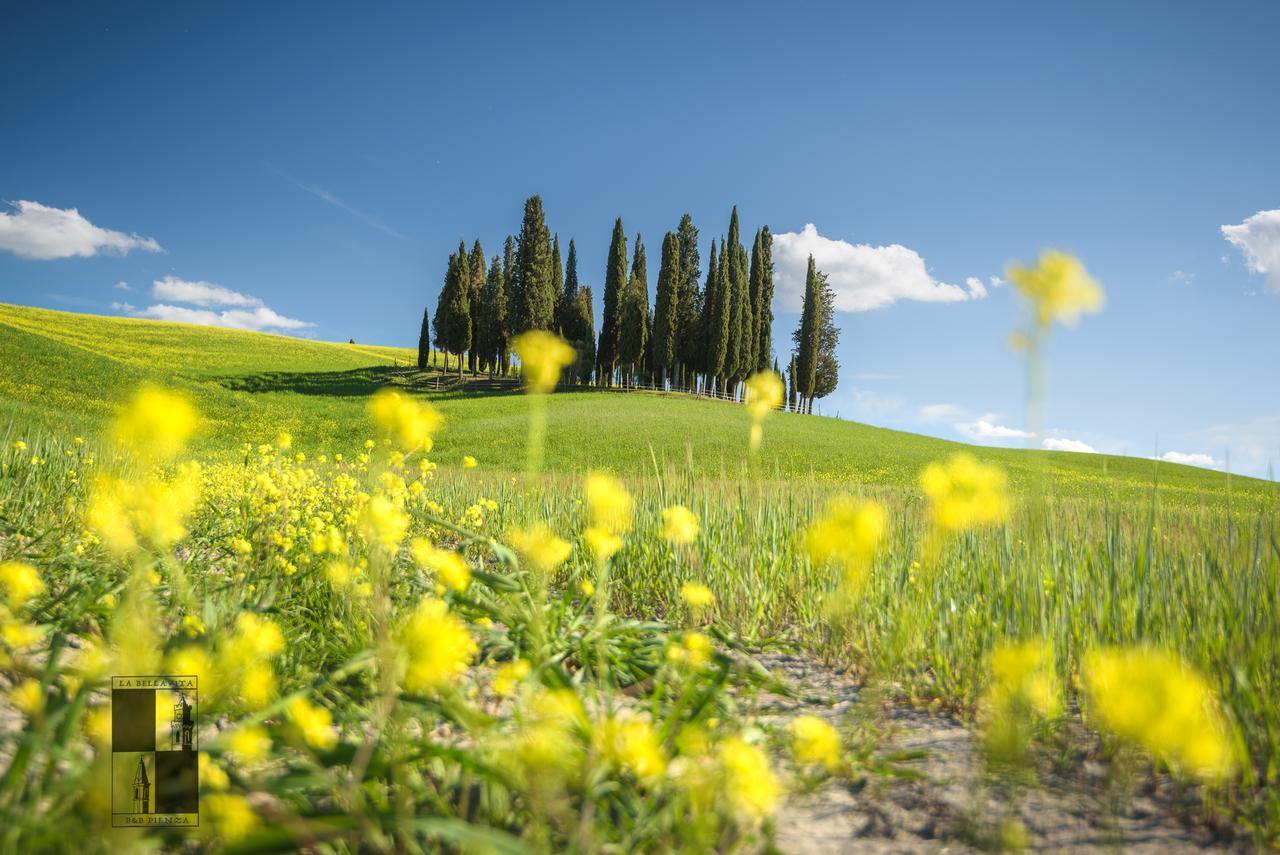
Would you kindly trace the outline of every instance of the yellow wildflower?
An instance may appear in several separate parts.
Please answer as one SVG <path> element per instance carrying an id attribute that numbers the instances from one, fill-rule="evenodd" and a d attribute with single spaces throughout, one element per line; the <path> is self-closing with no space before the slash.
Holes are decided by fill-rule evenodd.
<path id="1" fill-rule="evenodd" d="M 469 469 L 476 468 L 478 464 L 477 463 L 476 458 L 470 455 L 464 455 L 462 462 L 463 469 Z"/>
<path id="2" fill-rule="evenodd" d="M 585 494 L 592 525 L 614 534 L 623 534 L 630 529 L 632 521 L 633 499 L 620 480 L 611 475 L 593 471 L 586 477 Z"/>
<path id="3" fill-rule="evenodd" d="M 242 762 L 251 763 L 264 759 L 268 756 L 272 745 L 271 739 L 263 728 L 256 726 L 240 727 L 231 733 L 227 738 L 228 749 L 238 757 Z"/>
<path id="4" fill-rule="evenodd" d="M 688 632 L 683 635 L 679 644 L 674 644 L 668 648 L 667 655 L 668 660 L 678 663 L 686 664 L 694 668 L 701 668 L 709 662 L 714 650 L 712 643 L 706 636 L 698 632 Z"/>
<path id="5" fill-rule="evenodd" d="M 981 463 L 969 453 L 959 453 L 945 464 L 931 463 L 920 476 L 923 490 L 930 500 L 933 519 L 941 529 L 956 531 L 979 525 L 1000 522 L 1007 518 L 1009 509 L 1004 475 L 1000 467 Z"/>
<path id="6" fill-rule="evenodd" d="M 287 711 L 290 719 L 297 728 L 306 743 L 313 748 L 324 751 L 330 750 L 336 745 L 338 736 L 333 726 L 332 717 L 328 710 L 312 703 L 304 698 L 297 698 L 289 703 Z"/>
<path id="7" fill-rule="evenodd" d="M 38 680 L 28 678 L 18 683 L 10 692 L 10 700 L 14 707 L 32 717 L 37 716 L 45 707 L 45 693 Z"/>
<path id="8" fill-rule="evenodd" d="M 514 693 L 519 684 L 530 674 L 531 668 L 530 663 L 524 659 L 519 659 L 500 666 L 496 671 L 493 681 L 493 691 L 500 696 L 508 696 Z"/>
<path id="9" fill-rule="evenodd" d="M 230 785 L 229 777 L 220 765 L 208 753 L 200 752 L 198 760 L 199 764 L 199 777 L 202 787 L 215 792 L 222 792 L 227 790 Z"/>
<path id="10" fill-rule="evenodd" d="M 1082 312 L 1095 313 L 1103 307 L 1104 293 L 1100 285 L 1090 275 L 1079 260 L 1073 256 L 1056 250 L 1042 252 L 1037 267 L 1010 265 L 1006 276 L 1031 303 L 1037 324 L 1044 327 L 1056 320 L 1073 325 Z"/>
<path id="11" fill-rule="evenodd" d="M 662 510 L 663 524 L 663 537 L 671 543 L 681 545 L 692 543 L 697 538 L 700 531 L 700 519 L 687 508 L 681 505 L 675 505 Z"/>
<path id="12" fill-rule="evenodd" d="M 584 537 L 588 545 L 600 563 L 604 563 L 622 547 L 622 539 L 603 528 L 589 527 L 584 531 Z"/>
<path id="13" fill-rule="evenodd" d="M 197 427 L 198 417 L 195 409 L 186 397 L 151 386 L 144 386 L 137 391 L 131 401 L 120 413 L 115 423 L 114 436 L 117 441 L 142 458 L 169 459 L 181 452 Z"/>
<path id="14" fill-rule="evenodd" d="M 202 810 L 208 818 L 214 834 L 227 843 L 234 843 L 240 841 L 251 833 L 259 826 L 261 821 L 247 800 L 242 796 L 226 793 L 213 793 L 202 797 Z"/>
<path id="15" fill-rule="evenodd" d="M 719 754 L 720 765 L 724 778 L 725 793 L 732 809 L 741 817 L 748 820 L 762 819 L 773 812 L 781 793 L 781 785 L 771 769 L 767 754 L 759 747 L 748 743 L 741 738 L 734 736 L 721 743 Z"/>
<path id="16" fill-rule="evenodd" d="M 432 438 L 441 426 L 443 419 L 439 412 L 430 404 L 416 400 L 394 389 L 383 389 L 373 396 L 369 405 L 369 410 L 374 423 L 382 432 L 384 437 L 396 440 L 405 451 L 425 450 L 430 452 Z M 374 443 L 370 440 L 365 443 L 366 449 L 373 449 Z"/>
<path id="17" fill-rule="evenodd" d="M 990 663 L 992 681 L 987 696 L 988 703 L 997 714 L 1024 706 L 1044 717 L 1054 717 L 1060 710 L 1060 692 L 1054 671 L 1051 651 L 1042 642 L 1030 641 L 1002 645 L 991 654 Z"/>
<path id="18" fill-rule="evenodd" d="M 750 448 L 754 451 L 759 448 L 762 440 L 762 422 L 769 413 L 779 408 L 782 403 L 785 392 L 785 387 L 780 377 L 772 371 L 764 370 L 752 375 L 746 382 L 746 403 L 752 422 L 750 437 Z"/>
<path id="19" fill-rule="evenodd" d="M 549 573 L 555 570 L 568 559 L 572 551 L 572 545 L 555 535 L 545 524 L 538 523 L 526 528 L 514 528 L 508 531 L 505 538 L 509 545 L 526 561 L 535 569 L 543 573 Z"/>
<path id="20" fill-rule="evenodd" d="M 6 561 L 0 564 L 0 589 L 5 593 L 9 606 L 15 609 L 21 608 L 28 600 L 44 592 L 45 585 L 37 570 L 29 564 L 18 561 Z"/>
<path id="21" fill-rule="evenodd" d="M 666 758 L 657 734 L 648 720 L 637 716 L 609 717 L 598 724 L 595 730 L 596 748 L 605 759 L 630 772 L 641 782 L 652 782 L 660 779 L 666 768 Z"/>
<path id="22" fill-rule="evenodd" d="M 437 548 L 424 538 L 415 538 L 411 544 L 411 553 L 419 566 L 434 573 L 448 588 L 457 591 L 465 591 L 471 580 L 471 573 L 463 556 L 453 550 L 444 550 Z"/>
<path id="23" fill-rule="evenodd" d="M 590 597 L 594 595 L 596 588 L 593 582 L 587 579 L 583 579 L 579 585 L 579 589 L 585 597 Z"/>
<path id="24" fill-rule="evenodd" d="M 707 586 L 697 583 L 688 582 L 681 586 L 680 595 L 691 608 L 698 609 L 707 607 L 714 603 L 715 599 L 714 594 Z"/>
<path id="25" fill-rule="evenodd" d="M 361 533 L 369 544 L 378 546 L 389 552 L 395 552 L 408 529 L 409 519 L 406 513 L 396 504 L 384 496 L 373 496 L 366 504 L 360 519 L 360 527 Z"/>
<path id="26" fill-rule="evenodd" d="M 832 772 L 839 766 L 842 748 L 839 734 L 833 726 L 823 719 L 813 715 L 802 715 L 792 720 L 790 728 L 792 753 L 798 762 L 805 765 L 823 765 Z"/>
<path id="27" fill-rule="evenodd" d="M 1084 673 L 1090 711 L 1106 729 L 1123 738 L 1137 742 L 1157 757 L 1186 773 L 1210 780 L 1220 779 L 1230 774 L 1234 766 L 1228 725 L 1221 712 L 1215 694 L 1203 678 L 1175 655 L 1145 647 L 1125 649 L 1110 648 L 1094 652 L 1086 659 Z"/>
<path id="28" fill-rule="evenodd" d="M 412 692 L 428 692 L 443 688 L 463 675 L 477 651 L 477 647 L 464 622 L 448 612 L 447 606 L 443 601 L 426 597 L 405 622 L 397 635 L 401 648 L 403 681 L 405 688 Z"/>
<path id="29" fill-rule="evenodd" d="M 290 433 L 286 432 L 282 432 L 277 435 L 275 443 L 276 448 L 280 450 L 289 450 L 292 446 L 292 437 Z"/>
<path id="30" fill-rule="evenodd" d="M 520 358 L 521 372 L 528 390 L 533 393 L 547 393 L 555 388 L 563 368 L 573 363 L 575 356 L 575 350 L 557 335 L 543 330 L 532 330 L 516 337 L 512 343 L 512 351 Z"/>
<path id="31" fill-rule="evenodd" d="M 811 560 L 818 562 L 832 562 L 840 567 L 848 584 L 859 588 L 865 580 L 872 559 L 882 537 L 886 524 L 886 514 L 882 506 L 872 501 L 859 502 L 848 496 L 837 496 L 828 503 L 822 515 L 809 526 L 804 537 L 804 547 Z"/>

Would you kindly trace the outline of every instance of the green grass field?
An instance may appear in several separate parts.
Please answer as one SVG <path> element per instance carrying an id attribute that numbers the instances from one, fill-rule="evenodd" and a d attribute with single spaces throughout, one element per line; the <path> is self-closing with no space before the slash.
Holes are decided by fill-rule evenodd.
<path id="1" fill-rule="evenodd" d="M 453 377 L 413 371 L 416 353 L 410 349 L 314 342 L 282 336 L 0 305 L 0 417 L 23 423 L 97 432 L 139 383 L 150 380 L 192 393 L 208 421 L 196 447 L 211 458 L 233 452 L 243 442 L 270 442 L 279 430 L 290 430 L 298 447 L 313 454 L 355 449 L 369 434 L 364 408 L 368 396 L 384 385 L 407 387 L 428 397 L 445 414 L 448 426 L 433 455 L 442 464 L 457 464 L 465 453 L 476 457 L 483 467 L 514 472 L 524 467 L 527 402 L 515 386 L 471 382 L 463 390 L 435 391 L 437 384 L 452 385 Z M 1015 485 L 1047 470 L 1054 491 L 1064 495 L 1143 497 L 1157 482 L 1166 502 L 1175 504 L 1222 503 L 1230 496 L 1249 507 L 1275 498 L 1275 484 L 1196 468 L 1129 457 L 976 447 L 824 417 L 780 413 L 771 418 L 758 473 L 773 480 L 810 480 L 835 485 L 912 487 L 922 467 L 966 447 L 982 459 L 1006 466 Z M 741 406 L 687 396 L 593 391 L 563 391 L 550 398 L 547 458 L 548 468 L 570 474 L 601 467 L 625 474 L 650 473 L 655 466 L 734 480 L 741 474 L 748 417 Z"/>
<path id="2" fill-rule="evenodd" d="M 547 474 L 524 476 L 530 401 L 513 382 L 456 381 L 456 372 L 416 372 L 408 351 L 4 306 L 0 319 L 0 491 L 0 724 L 0 796 L 0 851 L 59 850 L 59 839 L 106 839 L 94 789 L 106 762 L 98 729 L 103 701 L 86 650 L 124 667 L 192 669 L 215 687 L 205 705 L 223 726 L 209 737 L 210 764 L 226 781 L 202 807 L 206 828 L 247 852 L 284 851 L 331 840 L 334 851 L 454 848 L 465 851 L 766 851 L 784 789 L 757 789 L 773 775 L 797 792 L 834 776 L 869 798 L 882 767 L 862 750 L 875 702 L 841 720 L 832 764 L 816 772 L 785 726 L 754 721 L 751 696 L 769 682 L 744 656 L 778 646 L 854 670 L 874 698 L 945 707 L 985 734 L 1009 723 L 1017 750 L 990 749 L 988 783 L 1016 815 L 1022 792 L 1086 761 L 1107 765 L 1108 804 L 1122 805 L 1151 767 L 1190 795 L 1189 823 L 1219 822 L 1262 844 L 1280 836 L 1280 508 L 1274 483 L 1134 458 L 978 448 L 826 418 L 773 413 L 758 460 L 747 457 L 748 415 L 742 406 L 669 394 L 560 391 L 548 396 Z M 155 473 L 105 438 L 118 407 L 145 381 L 185 392 L 203 419 L 189 452 L 204 465 L 198 478 L 170 463 Z M 966 449 L 1010 474 L 1008 514 L 943 531 L 919 481 L 922 469 Z M 805 535 L 836 493 L 877 504 L 886 520 L 864 555 L 845 566 L 817 555 Z M 401 459 L 375 437 L 368 402 L 390 385 L 446 415 L 433 451 Z M 1204 677 L 1201 685 L 1174 668 L 1093 690 L 1091 657 L 1100 650 L 1167 651 Z M 600 549 L 594 528 L 609 525 L 581 478 L 588 469 L 613 469 L 633 499 L 614 552 Z M 991 657 L 1016 641 L 1047 652 L 1027 677 L 1000 677 Z M 1221 737 L 1216 778 L 1187 761 L 1188 732 Z M 469 585 L 450 586 L 427 542 L 461 559 L 475 576 Z M 684 505 L 700 523 L 690 542 L 667 535 L 663 512 Z M 495 700 L 496 671 L 518 661 L 528 669 L 509 699 Z M 42 580 L 6 607 L 16 559 Z M 547 714 L 550 690 L 573 693 L 584 714 Z M 1005 826 L 974 796 L 979 839 Z M 1007 721 L 991 716 L 994 685 L 1013 696 Z M 1114 726 L 1108 712 L 1136 709 L 1149 728 Z M 269 747 L 248 761 L 234 737 L 247 732 Z M 682 591 L 687 583 L 705 584 L 714 600 L 697 608 Z M 417 659 L 427 675 L 415 689 L 401 665 Z M 1034 711 L 1030 677 L 1056 701 Z M 130 844 L 186 845 L 163 831 Z M 836 528 L 846 546 L 864 537 L 846 520 Z M 464 654 L 462 668 L 442 676 L 439 660 Z M 556 552 L 541 570 L 531 540 Z M 284 430 L 293 436 L 289 451 L 266 448 Z M 449 635 L 464 632 L 476 642 L 469 653 Z"/>

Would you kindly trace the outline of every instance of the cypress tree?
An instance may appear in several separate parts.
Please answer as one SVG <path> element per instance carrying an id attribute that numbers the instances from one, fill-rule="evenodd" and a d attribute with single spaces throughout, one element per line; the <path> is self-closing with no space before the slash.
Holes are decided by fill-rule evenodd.
<path id="1" fill-rule="evenodd" d="M 446 314 L 448 297 L 449 279 L 453 274 L 453 268 L 455 263 L 453 254 L 451 253 L 446 271 L 446 275 L 437 297 L 437 305 L 434 315 L 434 343 L 436 348 L 442 351 L 446 349 L 444 333 L 444 321 Z M 444 368 L 447 368 L 447 358 L 446 356 Z"/>
<path id="2" fill-rule="evenodd" d="M 549 329 L 556 332 L 560 330 L 559 313 L 564 285 L 564 275 L 558 233 L 553 236 L 551 268 L 552 276 L 552 294 L 553 298 L 552 311 L 552 321 Z"/>
<path id="3" fill-rule="evenodd" d="M 510 363 L 510 340 L 513 336 L 519 305 L 516 276 L 518 255 L 515 238 L 509 235 L 505 238 L 503 257 L 503 281 L 505 297 L 505 317 L 503 327 L 503 337 L 499 345 L 500 374 L 505 377 L 509 373 Z"/>
<path id="4" fill-rule="evenodd" d="M 772 353 L 772 326 L 773 320 L 772 303 L 774 290 L 772 252 L 772 236 L 767 225 L 758 232 L 760 283 L 755 306 L 756 336 L 758 357 L 757 366 L 761 369 L 767 365 Z M 753 271 L 756 265 L 755 257 L 753 254 Z"/>
<path id="5" fill-rule="evenodd" d="M 651 351 L 653 367 L 661 373 L 661 381 L 664 385 L 668 371 L 676 361 L 676 348 L 678 332 L 677 304 L 679 299 L 677 292 L 681 281 L 680 259 L 681 255 L 679 238 L 669 231 L 663 241 L 661 261 L 656 290 Z"/>
<path id="6" fill-rule="evenodd" d="M 648 306 L 647 271 L 646 253 L 641 238 L 637 233 L 631 272 L 622 301 L 618 343 L 618 359 L 621 364 L 628 366 L 628 384 L 633 383 L 636 376 L 643 367 L 646 350 L 649 317 Z"/>
<path id="7" fill-rule="evenodd" d="M 809 255 L 806 285 L 800 324 L 794 336 L 798 352 L 796 386 L 803 412 L 807 401 L 810 409 L 815 386 L 818 354 L 821 293 L 818 290 L 818 278 L 813 255 Z"/>
<path id="8" fill-rule="evenodd" d="M 738 262 L 739 228 L 738 212 L 735 205 L 732 210 L 727 239 L 721 248 L 720 266 L 727 281 L 727 291 L 728 334 L 724 367 L 722 372 L 724 376 L 726 390 L 732 391 L 738 379 L 742 346 L 742 309 L 741 304 L 743 296 L 740 280 Z"/>
<path id="9" fill-rule="evenodd" d="M 835 294 L 826 274 L 818 271 L 819 316 L 818 325 L 818 354 L 815 372 L 814 398 L 823 398 L 835 391 L 838 381 L 838 373 L 839 365 L 836 353 L 839 341 L 840 331 L 834 322 L 834 308 Z"/>
<path id="10" fill-rule="evenodd" d="M 429 308 L 424 308 L 421 326 L 418 346 L 417 367 L 419 371 L 425 371 L 429 363 L 431 345 L 430 318 Z"/>
<path id="11" fill-rule="evenodd" d="M 698 246 L 699 231 L 692 222 L 690 214 L 686 213 L 681 218 L 676 234 L 679 242 L 680 260 L 677 292 L 676 327 L 677 331 L 676 358 L 685 374 L 684 383 L 690 392 L 696 391 L 696 376 L 702 370 L 705 360 L 702 329 L 703 296 L 699 281 L 700 271 L 700 260 Z"/>
<path id="12" fill-rule="evenodd" d="M 796 388 L 795 384 L 796 368 L 796 361 L 795 352 L 790 353 L 789 368 L 787 374 L 788 387 L 787 392 L 787 409 L 794 412 L 796 408 Z"/>
<path id="13" fill-rule="evenodd" d="M 468 367 L 474 376 L 480 371 L 480 326 L 482 322 L 482 297 L 487 277 L 485 256 L 480 241 L 476 238 L 469 259 L 468 297 L 471 314 L 471 343 L 468 355 Z"/>
<path id="14" fill-rule="evenodd" d="M 584 286 L 578 288 L 570 307 L 566 337 L 578 352 L 574 373 L 577 381 L 584 384 L 590 382 L 595 362 L 595 337 L 592 290 L 588 287 Z"/>
<path id="15" fill-rule="evenodd" d="M 579 286 L 577 270 L 576 248 L 572 238 L 569 245 L 562 291 L 559 299 L 557 317 L 557 324 L 562 336 L 569 340 L 569 330 L 571 326 L 570 317 L 574 311 L 573 304 L 576 299 Z M 594 340 L 591 349 L 594 354 Z"/>
<path id="16" fill-rule="evenodd" d="M 722 239 L 721 252 L 717 257 L 714 241 L 709 266 L 705 300 L 708 305 L 707 357 L 706 370 L 713 393 L 723 393 L 728 366 L 727 361 L 730 334 L 731 308 L 730 302 L 731 296 L 728 268 L 732 254 Z"/>
<path id="17" fill-rule="evenodd" d="M 463 360 L 471 344 L 471 317 L 469 297 L 470 266 L 464 243 L 459 245 L 459 251 L 450 259 L 450 268 L 445 284 L 443 319 L 438 315 L 437 324 L 445 350 L 457 355 L 459 379 L 463 374 Z"/>
<path id="18" fill-rule="evenodd" d="M 519 303 L 517 331 L 522 332 L 533 329 L 551 329 L 556 296 L 553 283 L 550 235 L 546 224 L 540 196 L 534 195 L 527 200 L 521 229 L 517 242 L 517 270 L 516 287 Z"/>
<path id="19" fill-rule="evenodd" d="M 494 255 L 489 268 L 482 303 L 482 331 L 481 352 L 483 362 L 487 364 L 490 378 L 499 370 L 508 347 L 507 314 L 508 314 L 507 295 L 505 284 L 506 276 L 499 256 Z"/>
<path id="20" fill-rule="evenodd" d="M 621 298 L 627 286 L 627 239 L 620 216 L 615 222 L 608 256 L 603 297 L 603 313 L 596 357 L 598 366 L 597 381 L 607 386 L 612 385 L 614 369 L 618 360 L 618 340 L 621 317 Z"/>

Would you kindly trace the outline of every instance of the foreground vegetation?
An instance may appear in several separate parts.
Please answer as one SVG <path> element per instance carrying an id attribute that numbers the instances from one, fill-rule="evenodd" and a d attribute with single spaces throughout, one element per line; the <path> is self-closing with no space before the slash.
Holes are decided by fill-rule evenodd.
<path id="1" fill-rule="evenodd" d="M 1280 516 L 1269 486 L 1171 466 L 1158 491 L 1138 480 L 1147 462 L 1016 452 L 952 455 L 952 444 L 776 412 L 782 386 L 766 374 L 749 380 L 748 407 L 607 393 L 547 396 L 567 358 L 552 337 L 524 343 L 526 393 L 401 393 L 418 375 L 396 373 L 396 353 L 244 335 L 220 367 L 209 356 L 227 333 L 148 324 L 150 339 L 116 344 L 110 322 L 6 309 L 3 321 L 50 357 L 77 352 L 82 372 L 48 377 L 46 396 L 22 392 L 34 370 L 16 361 L 5 404 L 18 419 L 0 449 L 0 769 L 0 850 L 184 844 L 188 832 L 108 831 L 109 730 L 104 679 L 112 673 L 198 673 L 202 684 L 202 840 L 227 850 L 368 849 L 751 851 L 766 847 L 785 795 L 830 777 L 860 780 L 878 769 L 855 720 L 836 730 L 810 717 L 766 728 L 751 716 L 757 693 L 788 691 L 754 663 L 752 652 L 783 646 L 853 667 L 881 698 L 946 705 L 979 727 L 991 785 L 1014 804 L 1046 757 L 1106 760 L 1116 803 L 1123 802 L 1135 771 L 1153 765 L 1200 797 L 1201 815 L 1230 820 L 1262 842 L 1280 835 L 1280 684 Z M 361 372 L 371 356 L 394 364 L 355 389 L 271 385 L 269 373 Z M 815 475 L 782 486 L 774 476 L 801 466 L 787 445 L 808 444 Z M 699 437 L 682 455 L 655 422 L 675 417 Z M 897 445 L 836 452 L 850 429 Z M 614 420 L 607 449 L 564 439 L 605 434 L 587 406 Z M 1021 841 L 1015 822 L 992 815 L 993 839 L 1013 848 Z M 507 442 L 485 446 L 487 412 Z M 134 391 L 146 379 L 164 379 L 174 391 Z M 549 473 L 540 473 L 543 412 Z M 633 401 L 659 414 L 645 422 Z"/>

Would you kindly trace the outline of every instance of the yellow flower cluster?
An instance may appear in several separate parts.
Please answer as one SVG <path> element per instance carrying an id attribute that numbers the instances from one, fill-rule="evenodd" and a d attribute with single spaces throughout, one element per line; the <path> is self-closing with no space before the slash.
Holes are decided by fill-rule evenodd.
<path id="1" fill-rule="evenodd" d="M 678 545 L 686 545 L 695 541 L 700 533 L 700 522 L 698 517 L 684 505 L 675 505 L 662 510 L 663 528 L 663 536 L 668 542 Z"/>
<path id="2" fill-rule="evenodd" d="M 785 386 L 781 378 L 772 371 L 764 370 L 753 375 L 745 381 L 746 395 L 746 405 L 752 420 L 750 439 L 750 447 L 753 451 L 759 448 L 762 440 L 762 422 L 767 415 L 781 406 L 785 393 Z"/>
<path id="3" fill-rule="evenodd" d="M 539 394 L 548 393 L 555 388 L 563 368 L 572 364 L 575 358 L 575 352 L 571 346 L 557 335 L 543 330 L 531 330 L 516 337 L 512 343 L 512 350 L 520 360 L 522 376 L 529 392 Z"/>
<path id="4" fill-rule="evenodd" d="M 114 429 L 114 438 L 122 446 L 141 458 L 153 460 L 167 460 L 181 452 L 198 427 L 198 418 L 195 408 L 185 396 L 151 386 L 144 386 L 138 390 L 130 402 L 118 415 Z"/>
<path id="5" fill-rule="evenodd" d="M 1090 712 L 1107 731 L 1145 747 L 1150 753 L 1183 773 L 1209 780 L 1219 780 L 1230 774 L 1234 767 L 1229 728 L 1213 692 L 1203 678 L 1177 656 L 1148 647 L 1101 649 L 1087 656 L 1083 667 Z"/>
<path id="6" fill-rule="evenodd" d="M 841 569 L 845 584 L 856 591 L 861 589 L 869 571 L 872 559 L 882 538 L 887 521 L 886 512 L 880 504 L 872 501 L 859 501 L 847 496 L 837 496 L 830 500 L 821 515 L 806 530 L 802 545 L 811 560 L 818 563 L 831 562 Z"/>
<path id="7" fill-rule="evenodd" d="M 704 584 L 690 582 L 683 584 L 680 590 L 680 595 L 687 605 L 694 609 L 703 609 L 713 604 L 715 600 L 713 592 Z"/>
<path id="8" fill-rule="evenodd" d="M 641 782 L 653 783 L 661 778 L 666 768 L 667 760 L 657 734 L 649 720 L 635 715 L 619 715 L 597 722 L 594 732 L 597 752 L 608 761 L 631 773 Z"/>
<path id="9" fill-rule="evenodd" d="M 132 554 L 143 546 L 164 551 L 186 535 L 185 523 L 200 498 L 201 471 L 197 463 L 183 465 L 173 480 L 165 481 L 154 475 L 135 480 L 129 480 L 102 476 L 95 483 L 85 518 L 86 524 L 111 552 L 121 556 Z"/>
<path id="10" fill-rule="evenodd" d="M 634 501 L 620 480 L 611 475 L 593 471 L 586 478 L 585 497 L 591 523 L 584 533 L 584 537 L 600 562 L 605 562 L 622 547 L 621 536 L 631 529 Z"/>
<path id="11" fill-rule="evenodd" d="M 449 612 L 445 601 L 433 598 L 425 598 L 400 627 L 397 637 L 399 645 L 403 687 L 412 693 L 423 693 L 438 691 L 450 685 L 466 672 L 478 649 L 465 622 Z"/>
<path id="12" fill-rule="evenodd" d="M 1082 312 L 1097 312 L 1103 307 L 1104 293 L 1100 285 L 1092 278 L 1079 260 L 1073 256 L 1056 250 L 1042 252 L 1038 264 L 1033 267 L 1010 265 L 1006 277 L 1014 283 L 1022 295 L 1030 301 L 1036 322 L 1042 328 L 1055 321 L 1073 325 Z"/>
<path id="13" fill-rule="evenodd" d="M 976 526 L 1000 522 L 1007 518 L 1009 509 L 1004 473 L 998 466 L 981 463 L 969 453 L 958 453 L 945 464 L 931 463 L 922 473 L 920 481 L 923 491 L 930 500 L 933 520 L 941 530 L 958 531 Z"/>
<path id="14" fill-rule="evenodd" d="M 790 727 L 791 745 L 793 756 L 801 765 L 824 765 L 830 772 L 838 769 L 841 761 L 842 745 L 839 733 L 831 724 L 815 715 L 801 715 L 792 720 Z"/>
<path id="15" fill-rule="evenodd" d="M 535 570 L 545 574 L 553 572 L 567 560 L 572 552 L 572 545 L 555 535 L 545 524 L 537 523 L 526 528 L 513 528 L 507 531 L 504 541 L 529 565 Z"/>
<path id="16" fill-rule="evenodd" d="M 471 572 L 463 556 L 456 551 L 439 549 L 424 538 L 415 538 L 412 542 L 410 550 L 415 562 L 423 569 L 435 574 L 443 585 L 455 591 L 464 591 L 471 582 Z"/>
<path id="17" fill-rule="evenodd" d="M 384 388 L 373 396 L 369 404 L 369 413 L 375 425 L 385 437 L 395 442 L 406 452 L 420 451 L 431 451 L 432 438 L 441 426 L 443 419 L 439 412 L 429 404 L 415 399 L 397 390 Z"/>
<path id="18" fill-rule="evenodd" d="M 1054 669 L 1052 652 L 1042 642 L 1029 641 L 1020 643 L 1008 643 L 997 647 L 990 657 L 991 684 L 986 696 L 987 705 L 996 714 L 1011 714 L 1018 710 L 1027 709 L 1047 718 L 1055 717 L 1060 712 L 1061 692 Z"/>
<path id="19" fill-rule="evenodd" d="M 770 767 L 766 751 L 736 736 L 727 739 L 720 745 L 719 760 L 724 780 L 725 794 L 731 807 L 740 817 L 749 821 L 762 819 L 772 814 L 781 795 L 781 784 Z"/>

